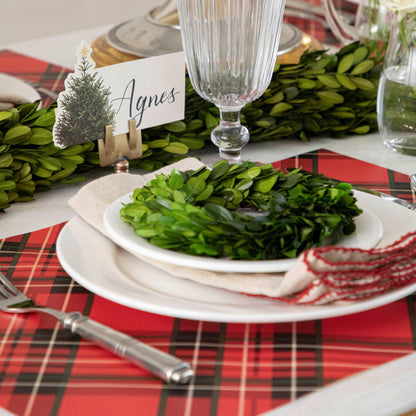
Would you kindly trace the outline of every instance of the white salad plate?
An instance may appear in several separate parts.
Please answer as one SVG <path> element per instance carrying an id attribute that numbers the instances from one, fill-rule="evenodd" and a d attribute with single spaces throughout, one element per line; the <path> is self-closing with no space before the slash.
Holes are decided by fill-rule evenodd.
<path id="1" fill-rule="evenodd" d="M 133 308 L 164 315 L 190 319 L 221 322 L 242 322 L 253 323 L 302 321 L 335 317 L 364 311 L 387 304 L 402 298 L 416 291 L 416 283 L 367 300 L 352 303 L 315 306 L 309 305 L 295 305 L 260 297 L 246 296 L 242 294 L 197 283 L 189 280 L 176 277 L 143 261 L 125 250 L 81 219 L 76 216 L 67 223 L 59 235 L 57 243 L 57 255 L 64 269 L 81 285 L 94 293 L 114 302 Z M 356 195 L 360 205 L 368 207 L 381 222 L 383 231 L 383 241 L 396 239 L 400 235 L 416 230 L 416 213 L 401 206 L 372 195 L 360 193 Z"/>
<path id="2" fill-rule="evenodd" d="M 18 78 L 2 73 L 0 73 L 0 101 L 6 101 L 13 98 L 17 99 L 22 102 L 34 102 L 41 99 L 39 93 L 31 86 L 22 80 Z"/>
<path id="3" fill-rule="evenodd" d="M 252 273 L 263 273 L 287 271 L 296 261 L 296 259 L 260 260 L 256 261 L 232 260 L 220 258 L 215 258 L 184 254 L 154 246 L 145 239 L 137 236 L 130 224 L 123 221 L 120 216 L 120 209 L 131 201 L 130 195 L 125 195 L 110 205 L 104 215 L 104 224 L 107 232 L 111 239 L 123 248 L 133 254 L 137 254 L 151 259 L 160 261 L 168 264 L 219 272 Z M 364 212 L 355 219 L 356 231 L 352 234 L 344 237 L 336 244 L 348 247 L 355 247 L 363 249 L 368 249 L 376 246 L 382 238 L 383 230 L 380 220 L 369 208 L 362 207 Z"/>

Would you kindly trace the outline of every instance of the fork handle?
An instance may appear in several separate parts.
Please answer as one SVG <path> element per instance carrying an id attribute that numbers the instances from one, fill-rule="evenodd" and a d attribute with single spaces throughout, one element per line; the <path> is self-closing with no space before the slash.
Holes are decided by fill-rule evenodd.
<path id="1" fill-rule="evenodd" d="M 193 378 L 194 373 L 189 364 L 139 341 L 125 334 L 110 328 L 87 317 L 78 312 L 69 312 L 61 321 L 63 327 L 91 341 L 139 366 L 143 367 L 153 374 L 159 377 L 169 383 L 180 384 L 186 384 Z"/>

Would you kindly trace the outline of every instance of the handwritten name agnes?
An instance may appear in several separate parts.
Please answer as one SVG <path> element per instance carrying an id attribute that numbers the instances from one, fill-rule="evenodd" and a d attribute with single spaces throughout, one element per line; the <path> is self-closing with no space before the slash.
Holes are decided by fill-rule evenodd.
<path id="1" fill-rule="evenodd" d="M 137 128 L 141 125 L 145 111 L 149 110 L 153 107 L 157 107 L 164 104 L 171 104 L 175 102 L 175 96 L 180 93 L 173 87 L 169 90 L 161 93 L 148 96 L 141 96 L 136 97 L 136 82 L 133 78 L 127 85 L 121 98 L 116 98 L 112 100 L 116 113 L 118 113 L 128 106 L 129 115 L 130 119 L 135 117 Z"/>

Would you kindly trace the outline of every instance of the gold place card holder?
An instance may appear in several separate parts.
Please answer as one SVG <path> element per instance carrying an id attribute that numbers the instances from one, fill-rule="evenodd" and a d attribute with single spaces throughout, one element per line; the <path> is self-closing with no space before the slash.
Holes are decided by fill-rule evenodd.
<path id="1" fill-rule="evenodd" d="M 129 132 L 113 136 L 113 126 L 111 125 L 106 126 L 105 137 L 104 139 L 99 139 L 98 144 L 100 163 L 101 167 L 114 165 L 114 173 L 129 173 L 129 160 L 140 158 L 142 155 L 142 147 L 141 130 L 137 130 L 135 118 L 128 121 Z"/>

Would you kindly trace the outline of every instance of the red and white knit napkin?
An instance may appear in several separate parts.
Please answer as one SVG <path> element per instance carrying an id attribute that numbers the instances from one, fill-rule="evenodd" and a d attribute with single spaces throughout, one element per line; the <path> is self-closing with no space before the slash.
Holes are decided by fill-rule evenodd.
<path id="1" fill-rule="evenodd" d="M 416 281 L 416 231 L 406 235 L 387 247 L 367 250 L 339 247 L 327 247 L 311 249 L 302 254 L 293 268 L 287 272 L 285 278 L 291 280 L 302 277 L 302 281 L 310 281 L 308 285 L 301 290 L 286 297 L 286 300 L 294 303 L 311 304 L 323 304 L 338 301 L 354 301 L 363 300 L 384 293 L 389 290 L 405 286 Z"/>

